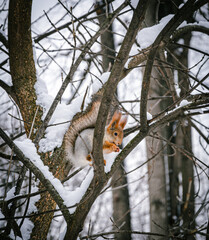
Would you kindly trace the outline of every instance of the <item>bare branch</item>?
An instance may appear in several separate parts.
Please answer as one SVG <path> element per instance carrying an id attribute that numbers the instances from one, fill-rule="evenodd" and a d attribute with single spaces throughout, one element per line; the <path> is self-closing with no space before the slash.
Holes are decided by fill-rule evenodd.
<path id="1" fill-rule="evenodd" d="M 71 22 L 73 21 L 69 22 L 59 27 L 58 28 L 51 31 L 43 34 L 38 37 L 34 40 L 35 42 L 36 43 L 37 43 L 43 39 L 57 32 L 58 29 L 59 31 L 66 28 L 70 26 L 73 22 Z M 98 7 L 84 15 L 76 19 L 74 22 L 78 22 L 77 21 L 87 17 L 88 16 L 97 11 L 100 7 L 104 7 L 106 4 L 105 2 L 103 5 Z M 107 2 L 110 3 L 114 0 L 110 0 L 110 1 Z"/>
<path id="2" fill-rule="evenodd" d="M 203 33 L 209 35 L 209 29 L 206 27 L 198 25 L 194 25 L 194 24 L 192 25 L 185 26 L 181 28 L 180 28 L 173 33 L 171 41 L 177 41 L 180 37 L 181 39 L 181 36 L 189 32 L 191 32 L 195 31 Z"/>
<path id="3" fill-rule="evenodd" d="M 0 79 L 0 87 L 1 87 L 5 90 L 7 94 L 11 96 L 15 101 L 16 99 L 16 97 L 14 92 L 13 91 L 12 87 L 11 87 L 4 82 L 4 81 Z"/>

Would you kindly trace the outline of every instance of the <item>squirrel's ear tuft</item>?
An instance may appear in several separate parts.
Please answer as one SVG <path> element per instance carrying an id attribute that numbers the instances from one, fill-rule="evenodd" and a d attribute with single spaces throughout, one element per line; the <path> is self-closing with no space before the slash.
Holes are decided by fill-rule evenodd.
<path id="1" fill-rule="evenodd" d="M 128 119 L 128 115 L 126 115 L 122 117 L 119 124 L 120 124 L 120 125 L 123 130 L 126 124 Z"/>
<path id="2" fill-rule="evenodd" d="M 116 111 L 113 116 L 111 121 L 108 126 L 108 128 L 117 128 L 119 124 L 120 118 L 121 120 L 122 113 L 117 111 Z"/>

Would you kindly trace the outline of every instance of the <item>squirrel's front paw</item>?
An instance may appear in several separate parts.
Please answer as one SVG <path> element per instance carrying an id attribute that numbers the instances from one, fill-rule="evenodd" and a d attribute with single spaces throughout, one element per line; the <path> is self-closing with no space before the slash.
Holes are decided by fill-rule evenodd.
<path id="1" fill-rule="evenodd" d="M 119 152 L 120 150 L 118 146 L 114 144 L 113 146 L 112 144 L 112 150 L 115 152 Z"/>

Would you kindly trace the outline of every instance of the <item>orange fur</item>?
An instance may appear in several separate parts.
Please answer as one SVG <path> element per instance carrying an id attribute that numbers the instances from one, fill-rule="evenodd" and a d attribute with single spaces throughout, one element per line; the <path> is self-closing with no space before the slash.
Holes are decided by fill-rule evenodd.
<path id="1" fill-rule="evenodd" d="M 122 113 L 117 111 L 118 112 L 115 112 L 108 126 L 106 127 L 105 132 L 103 143 L 103 153 L 108 154 L 114 152 L 119 152 L 120 150 L 121 149 L 117 146 L 120 145 L 121 145 L 123 138 L 123 130 L 127 122 L 127 116 L 123 117 L 122 118 Z M 88 161 L 92 161 L 90 155 L 87 155 L 86 158 Z M 104 165 L 106 165 L 106 160 L 104 160 Z M 115 135 L 116 133 L 117 135 L 117 136 Z"/>
<path id="2" fill-rule="evenodd" d="M 111 121 L 107 127 L 106 127 L 104 139 L 103 144 L 103 151 L 104 153 L 119 152 L 119 148 L 118 145 L 121 145 L 123 138 L 123 130 L 127 122 L 127 116 L 123 117 L 121 112 L 116 111 L 113 116 Z"/>

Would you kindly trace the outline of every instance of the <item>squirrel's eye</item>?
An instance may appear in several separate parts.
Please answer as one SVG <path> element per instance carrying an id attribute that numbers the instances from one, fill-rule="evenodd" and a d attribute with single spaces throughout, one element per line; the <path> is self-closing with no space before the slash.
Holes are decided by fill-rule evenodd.
<path id="1" fill-rule="evenodd" d="M 117 136 L 119 134 L 116 132 L 114 132 L 114 135 Z"/>

